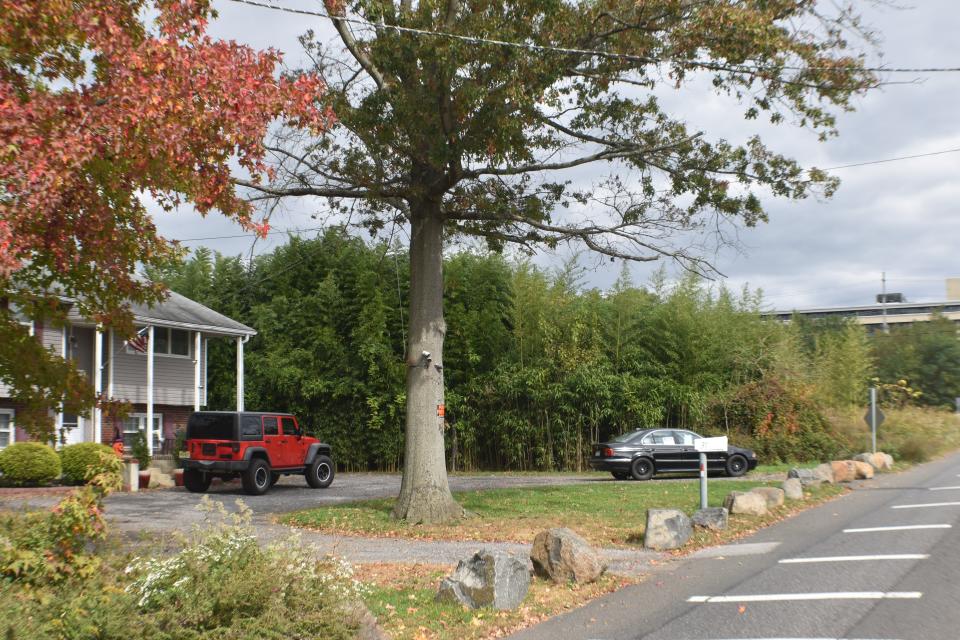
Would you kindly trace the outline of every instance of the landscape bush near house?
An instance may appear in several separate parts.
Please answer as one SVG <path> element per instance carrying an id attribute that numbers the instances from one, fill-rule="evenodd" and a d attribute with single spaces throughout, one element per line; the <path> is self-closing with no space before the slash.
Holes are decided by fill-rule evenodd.
<path id="1" fill-rule="evenodd" d="M 84 527 L 72 517 L 70 508 L 40 515 L 16 515 L 0 521 L 0 536 L 19 541 L 22 533 L 44 522 L 44 531 L 63 532 L 79 526 L 83 531 L 65 541 L 63 548 L 73 550 L 74 564 L 60 564 L 56 571 L 10 574 L 0 585 L 0 630 L 9 640 L 48 638 L 99 638 L 103 640 L 128 640 L 132 635 L 151 640 L 227 638 L 241 640 L 268 638 L 323 638 L 327 640 L 347 640 L 355 637 L 360 619 L 360 599 L 366 591 L 353 579 L 350 567 L 334 559 L 319 561 L 294 538 L 264 548 L 258 545 L 249 527 L 249 512 L 240 504 L 240 517 L 232 519 L 208 504 L 208 519 L 176 554 L 130 559 L 117 549 L 90 544 L 103 541 L 105 529 Z M 77 496 L 92 494 L 93 486 L 77 490 Z M 91 515 L 89 522 L 101 521 Z"/>
<path id="2" fill-rule="evenodd" d="M 150 454 L 146 437 L 142 431 L 139 431 L 134 434 L 130 450 L 131 456 L 139 462 L 139 467 L 142 471 L 146 469 L 151 465 L 152 457 Z"/>
<path id="3" fill-rule="evenodd" d="M 729 435 L 733 442 L 757 448 L 765 462 L 823 460 L 863 451 L 863 424 L 855 434 L 832 418 L 856 407 L 861 424 L 871 378 L 880 373 L 882 382 L 896 383 L 898 378 L 883 377 L 900 369 L 888 360 L 909 355 L 906 371 L 938 386 L 935 392 L 908 378 L 921 395 L 909 401 L 940 421 L 939 399 L 960 395 L 960 381 L 937 373 L 960 365 L 939 357 L 922 331 L 892 330 L 893 343 L 844 321 L 796 318 L 788 325 L 760 314 L 767 305 L 758 291 L 732 291 L 690 275 L 672 283 L 659 273 L 645 287 L 633 284 L 626 271 L 606 293 L 583 288 L 583 271 L 573 262 L 555 272 L 493 254 L 461 252 L 445 262 L 446 336 L 444 362 L 447 457 L 452 469 L 585 470 L 592 443 L 634 428 L 659 425 L 694 429 L 708 435 Z M 408 266 L 403 251 L 385 244 L 371 245 L 333 228 L 314 240 L 296 239 L 248 264 L 200 248 L 187 262 L 152 274 L 179 292 L 258 329 L 258 334 L 246 347 L 248 405 L 283 408 L 296 413 L 309 430 L 332 444 L 346 469 L 397 470 L 402 462 Z M 231 409 L 234 403 L 235 357 L 233 345 L 210 342 L 209 408 Z"/>
<path id="4" fill-rule="evenodd" d="M 116 455 L 109 446 L 97 443 L 88 442 L 64 446 L 59 452 L 63 475 L 63 481 L 67 484 L 83 484 L 91 477 L 90 471 L 95 470 L 92 475 L 96 475 L 101 464 L 102 454 L 109 454 Z"/>
<path id="5" fill-rule="evenodd" d="M 101 564 L 93 545 L 104 538 L 106 527 L 103 511 L 103 497 L 120 488 L 122 462 L 112 451 L 99 454 L 99 460 L 88 469 L 89 484 L 74 490 L 53 509 L 23 513 L 4 513 L 0 518 L 0 576 L 9 582 L 20 585 L 42 586 L 76 578 L 80 579 L 94 575 Z"/>
<path id="6" fill-rule="evenodd" d="M 61 476 L 61 461 L 55 450 L 48 445 L 32 442 L 19 442 L 6 447 L 0 451 L 0 469 L 3 484 L 15 486 L 33 486 L 49 484 Z"/>

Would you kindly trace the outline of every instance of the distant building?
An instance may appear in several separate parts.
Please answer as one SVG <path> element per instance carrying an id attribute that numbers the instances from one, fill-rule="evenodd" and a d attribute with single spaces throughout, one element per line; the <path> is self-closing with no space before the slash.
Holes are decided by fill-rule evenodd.
<path id="1" fill-rule="evenodd" d="M 110 330 L 102 331 L 92 322 L 80 316 L 68 299 L 68 323 L 62 327 L 24 320 L 32 335 L 53 353 L 72 361 L 92 382 L 96 391 L 108 399 L 129 402 L 133 410 L 125 419 L 113 421 L 96 408 L 89 418 L 71 414 L 54 414 L 59 442 L 70 444 L 82 442 L 110 442 L 118 430 L 129 446 L 138 431 L 144 433 L 151 453 L 167 451 L 178 429 L 184 428 L 190 413 L 207 404 L 207 344 L 210 339 L 235 340 L 237 349 L 237 406 L 243 410 L 243 345 L 257 331 L 172 291 L 165 300 L 154 306 L 132 305 L 134 323 L 143 337 L 138 348 Z M 27 439 L 27 433 L 16 426 L 17 403 L 10 398 L 10 390 L 0 383 L 0 449 L 16 441 Z"/>
<path id="2" fill-rule="evenodd" d="M 877 295 L 878 303 L 864 305 L 837 307 L 827 307 L 773 311 L 764 315 L 788 322 L 795 315 L 804 316 L 812 319 L 833 318 L 852 318 L 859 324 L 864 325 L 870 330 L 875 330 L 885 323 L 889 326 L 930 321 L 935 313 L 960 324 L 960 278 L 947 278 L 946 283 L 946 300 L 939 302 L 924 302 L 920 303 L 902 302 L 891 302 L 896 299 L 904 300 L 902 294 L 885 293 L 887 302 L 883 304 L 884 294 Z"/>

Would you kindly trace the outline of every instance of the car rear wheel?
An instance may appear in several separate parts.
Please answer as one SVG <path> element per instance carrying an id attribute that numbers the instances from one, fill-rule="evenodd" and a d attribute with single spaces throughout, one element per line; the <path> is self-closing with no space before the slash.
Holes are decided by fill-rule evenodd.
<path id="1" fill-rule="evenodd" d="M 335 473 L 334 465 L 330 457 L 323 455 L 318 455 L 306 471 L 306 479 L 310 487 L 315 488 L 326 488 L 332 483 Z"/>
<path id="2" fill-rule="evenodd" d="M 261 458 L 254 458 L 246 470 L 242 475 L 242 485 L 245 492 L 249 495 L 263 495 L 270 488 L 272 475 L 269 464 Z"/>
<path id="3" fill-rule="evenodd" d="M 742 455 L 736 454 L 729 457 L 726 464 L 726 471 L 728 476 L 733 477 L 738 477 L 743 475 L 746 473 L 748 465 L 747 460 Z"/>
<path id="4" fill-rule="evenodd" d="M 211 483 L 212 479 L 209 475 L 201 472 L 195 469 L 185 469 L 183 476 L 184 487 L 189 491 L 196 493 L 202 493 L 207 491 Z"/>
<path id="5" fill-rule="evenodd" d="M 654 475 L 654 466 L 651 460 L 647 458 L 636 458 L 631 465 L 631 474 L 634 479 L 639 480 L 648 480 Z"/>
<path id="6" fill-rule="evenodd" d="M 630 473 L 621 471 L 612 471 L 611 473 L 613 477 L 617 480 L 625 480 L 630 477 Z"/>

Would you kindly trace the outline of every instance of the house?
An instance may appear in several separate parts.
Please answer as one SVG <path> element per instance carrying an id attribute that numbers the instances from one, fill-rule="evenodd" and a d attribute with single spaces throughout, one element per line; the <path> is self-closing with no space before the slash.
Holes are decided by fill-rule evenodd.
<path id="1" fill-rule="evenodd" d="M 54 327 L 40 323 L 29 323 L 31 333 L 48 349 L 75 362 L 78 369 L 91 376 L 95 391 L 108 399 L 128 402 L 133 410 L 122 420 L 105 417 L 100 409 L 95 409 L 89 418 L 67 414 L 55 415 L 59 442 L 66 444 L 92 441 L 110 443 L 119 429 L 128 445 L 137 431 L 144 431 L 151 454 L 168 451 L 178 429 L 184 428 L 190 413 L 205 406 L 207 401 L 207 347 L 210 339 L 235 340 L 237 355 L 237 410 L 243 410 L 244 389 L 243 346 L 256 331 L 179 294 L 171 292 L 166 300 L 154 306 L 132 305 L 134 324 L 147 339 L 148 347 L 139 351 L 111 330 L 102 331 L 92 322 L 81 317 L 71 307 L 66 327 Z M 27 437 L 23 430 L 16 427 L 17 406 L 9 396 L 9 389 L 0 382 L 0 448 Z"/>

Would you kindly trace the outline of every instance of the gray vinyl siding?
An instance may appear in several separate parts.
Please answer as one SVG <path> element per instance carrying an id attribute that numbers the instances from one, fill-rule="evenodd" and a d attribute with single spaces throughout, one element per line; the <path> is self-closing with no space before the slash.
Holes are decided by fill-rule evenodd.
<path id="1" fill-rule="evenodd" d="M 156 355 L 154 359 L 154 404 L 192 406 L 194 402 L 194 362 L 193 357 L 179 357 Z M 147 354 L 128 353 L 124 346 L 124 341 L 115 336 L 114 343 L 114 385 L 113 392 L 114 398 L 140 404 L 147 402 Z M 191 340 L 191 356 L 193 355 L 193 345 Z"/>
<path id="2" fill-rule="evenodd" d="M 52 351 L 58 355 L 62 355 L 63 337 L 63 329 L 59 327 L 53 327 L 48 325 L 43 327 L 41 341 L 44 347 Z M 37 330 L 39 331 L 39 326 Z"/>
<path id="3" fill-rule="evenodd" d="M 57 355 L 62 355 L 62 329 L 49 326 L 43 326 L 39 323 L 35 323 L 35 335 L 39 336 L 42 344 L 45 348 L 50 349 Z M 9 387 L 0 382 L 0 398 L 9 397 Z"/>

